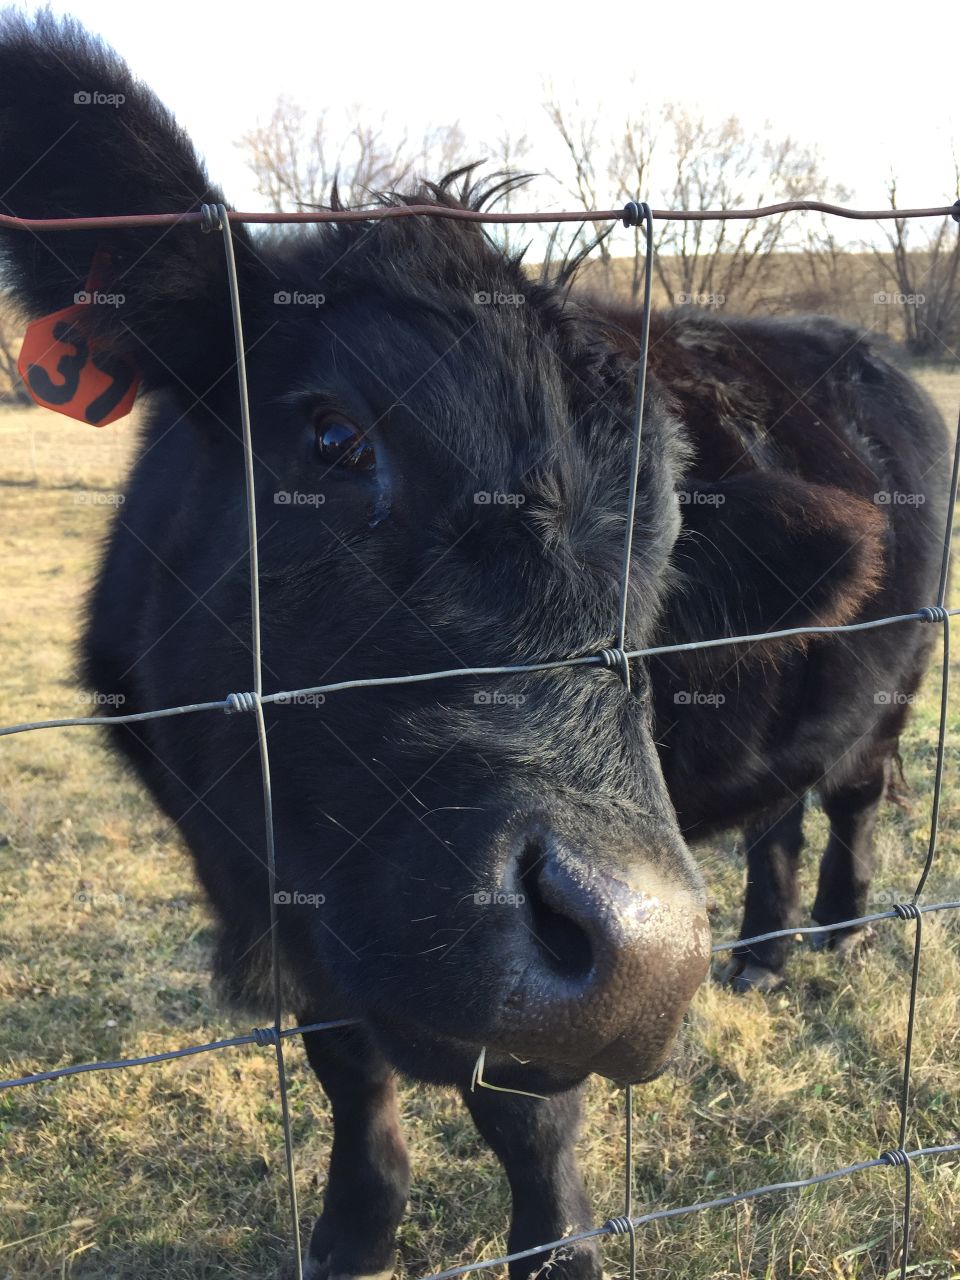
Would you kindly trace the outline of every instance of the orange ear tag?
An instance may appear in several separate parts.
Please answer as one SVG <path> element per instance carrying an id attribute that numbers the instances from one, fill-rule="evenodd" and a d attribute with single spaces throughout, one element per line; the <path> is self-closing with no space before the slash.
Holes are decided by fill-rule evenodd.
<path id="1" fill-rule="evenodd" d="M 141 381 L 139 375 L 128 361 L 101 351 L 84 322 L 92 305 L 117 305 L 117 295 L 101 293 L 101 285 L 109 270 L 109 255 L 100 251 L 95 256 L 84 290 L 77 294 L 75 304 L 36 320 L 27 327 L 18 361 L 18 370 L 35 403 L 100 428 L 130 413 Z"/>

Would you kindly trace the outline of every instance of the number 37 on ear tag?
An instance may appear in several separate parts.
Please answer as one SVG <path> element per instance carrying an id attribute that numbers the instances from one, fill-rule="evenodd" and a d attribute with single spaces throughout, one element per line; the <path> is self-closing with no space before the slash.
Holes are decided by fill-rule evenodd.
<path id="1" fill-rule="evenodd" d="M 18 369 L 33 399 L 40 405 L 94 426 L 104 426 L 128 414 L 133 406 L 139 383 L 139 375 L 128 361 L 99 349 L 96 339 L 85 322 L 96 299 L 95 278 L 103 264 L 96 259 L 84 294 L 92 302 L 79 302 L 32 322 L 27 328 L 18 361 Z"/>

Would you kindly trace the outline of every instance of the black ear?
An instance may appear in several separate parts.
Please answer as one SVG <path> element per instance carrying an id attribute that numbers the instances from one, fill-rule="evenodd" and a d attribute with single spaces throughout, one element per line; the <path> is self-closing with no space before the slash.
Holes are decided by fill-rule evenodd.
<path id="1" fill-rule="evenodd" d="M 878 588 L 883 570 L 884 515 L 871 502 L 835 488 L 808 483 L 786 475 L 755 472 L 717 483 L 689 481 L 680 493 L 682 531 L 673 555 L 677 581 L 669 601 L 663 627 L 672 643 L 799 627 L 841 624 L 852 620 L 867 598 Z"/>
<path id="2" fill-rule="evenodd" d="M 56 20 L 47 12 L 32 19 L 11 11 L 0 19 L 0 213 L 35 218 L 191 211 L 223 197 L 211 186 L 186 135 L 150 91 L 140 84 L 117 56 L 70 19 Z M 69 306 L 83 287 L 97 250 L 109 253 L 112 271 L 101 290 L 124 297 L 121 305 L 88 307 L 84 317 L 102 350 L 134 361 L 147 386 L 185 386 L 194 397 L 201 394 L 233 363 L 233 349 L 221 234 L 203 234 L 196 223 L 173 227 L 40 233 L 0 228 L 0 266 L 14 302 L 31 318 Z M 255 268 L 245 235 L 238 246 L 242 274 Z"/>

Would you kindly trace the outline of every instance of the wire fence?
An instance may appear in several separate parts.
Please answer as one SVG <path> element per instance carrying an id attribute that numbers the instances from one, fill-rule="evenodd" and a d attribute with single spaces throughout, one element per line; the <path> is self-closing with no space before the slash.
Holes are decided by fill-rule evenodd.
<path id="1" fill-rule="evenodd" d="M 250 1044 L 273 1050 L 276 1061 L 296 1280 L 303 1278 L 299 1217 L 283 1045 L 290 1036 L 356 1024 L 352 1018 L 284 1028 L 277 908 L 277 864 L 269 751 L 262 707 L 268 704 L 291 704 L 305 695 L 329 695 L 355 689 L 581 667 L 600 667 L 616 671 L 629 689 L 631 660 L 712 647 L 750 645 L 779 638 L 850 633 L 909 623 L 941 626 L 943 643 L 940 703 L 929 838 L 924 864 L 911 900 L 882 911 L 827 925 L 783 929 L 714 944 L 714 954 L 777 938 L 823 934 L 889 920 L 915 924 L 896 1144 L 872 1159 L 797 1180 L 780 1182 L 685 1205 L 635 1215 L 633 1205 L 633 1089 L 626 1086 L 624 1212 L 598 1226 L 504 1256 L 457 1266 L 435 1274 L 428 1280 L 444 1280 L 556 1251 L 585 1240 L 621 1235 L 629 1236 L 629 1280 L 636 1278 L 636 1231 L 643 1225 L 819 1185 L 884 1166 L 903 1168 L 904 1179 L 898 1274 L 905 1280 L 910 1268 L 912 1162 L 919 1158 L 960 1153 L 960 1141 L 907 1149 L 911 1077 L 924 918 L 931 913 L 960 910 L 960 901 L 920 904 L 937 852 L 948 714 L 951 620 L 960 609 L 946 607 L 951 545 L 960 463 L 960 418 L 954 444 L 950 492 L 936 602 L 921 602 L 914 612 L 853 624 L 805 627 L 626 650 L 627 608 L 650 336 L 654 220 L 740 220 L 811 211 L 857 220 L 952 217 L 960 223 L 960 204 L 913 209 L 858 210 L 819 201 L 796 200 L 754 209 L 654 210 L 645 202 L 629 202 L 623 209 L 596 211 L 522 212 L 481 211 L 430 205 L 388 205 L 373 208 L 285 213 L 244 213 L 209 204 L 189 213 L 29 220 L 0 214 L 0 228 L 37 233 L 115 228 L 191 226 L 222 237 L 235 345 L 242 434 L 250 579 L 252 688 L 211 701 L 112 716 L 61 717 L 0 727 L 0 736 L 64 727 L 127 724 L 216 711 L 252 715 L 260 760 L 270 921 L 273 1022 L 243 1035 L 132 1058 L 72 1065 L 0 1081 L 0 1091 L 87 1073 L 146 1065 Z M 367 222 L 404 217 L 440 218 L 475 223 L 608 223 L 643 229 L 645 244 L 643 310 L 633 423 L 632 461 L 625 498 L 627 518 L 622 560 L 616 646 L 596 654 L 540 663 L 499 665 L 340 681 L 294 690 L 263 693 L 260 600 L 254 457 L 240 295 L 231 226 L 246 223 Z"/>

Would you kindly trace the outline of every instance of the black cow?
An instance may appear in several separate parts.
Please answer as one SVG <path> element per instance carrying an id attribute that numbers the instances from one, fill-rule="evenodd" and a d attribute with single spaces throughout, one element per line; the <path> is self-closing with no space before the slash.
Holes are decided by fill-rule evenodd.
<path id="1" fill-rule="evenodd" d="M 931 632 L 916 625 L 812 643 L 773 641 L 633 663 L 629 691 L 615 670 L 585 666 L 511 676 L 359 689 L 265 711 L 272 765 L 280 899 L 277 914 L 289 1008 L 303 1021 L 353 1016 L 360 1026 L 305 1036 L 308 1058 L 332 1101 L 336 1132 L 325 1206 L 309 1247 L 311 1277 L 388 1274 L 409 1175 L 395 1110 L 393 1072 L 459 1086 L 480 1131 L 501 1159 L 515 1194 L 510 1249 L 524 1249 L 591 1222 L 574 1155 L 579 1084 L 590 1071 L 636 1083 L 657 1074 L 710 954 L 702 884 L 684 839 L 749 822 L 748 932 L 783 925 L 792 910 L 803 793 L 819 785 L 832 823 L 814 915 L 826 923 L 857 915 L 868 887 L 870 831 L 907 702 L 923 670 Z M 256 455 L 265 688 L 279 692 L 336 680 L 592 655 L 615 642 L 638 344 L 638 318 L 538 282 L 473 224 L 407 217 L 339 225 L 272 242 L 235 229 Z M 933 600 L 945 490 L 943 430 L 927 400 L 865 336 L 827 320 L 734 320 L 683 311 L 656 318 L 645 416 L 626 647 L 882 616 Z M 88 306 L 76 332 L 109 370 L 135 361 L 149 397 L 141 448 L 92 599 L 83 659 L 90 684 L 131 711 L 216 699 L 251 686 L 246 528 L 234 350 L 221 238 L 190 226 L 0 236 L 9 282 L 29 316 L 67 307 L 101 249 L 122 305 Z M 36 217 L 192 210 L 218 198 L 174 120 L 113 56 L 71 24 L 11 17 L 0 41 L 0 188 L 5 213 Z M 259 991 L 270 930 L 260 780 L 252 716 L 211 713 L 116 727 L 114 740 L 184 835 L 223 930 L 218 972 L 234 995 Z M 770 944 L 741 957 L 741 985 L 779 973 L 784 951 Z M 599 1274 L 592 1243 L 557 1264 L 567 1277 Z M 541 1097 L 468 1088 L 481 1049 L 488 1082 Z M 448 208 L 459 201 L 448 182 L 414 195 Z M 518 1263 L 517 1279 L 544 1260 Z"/>

